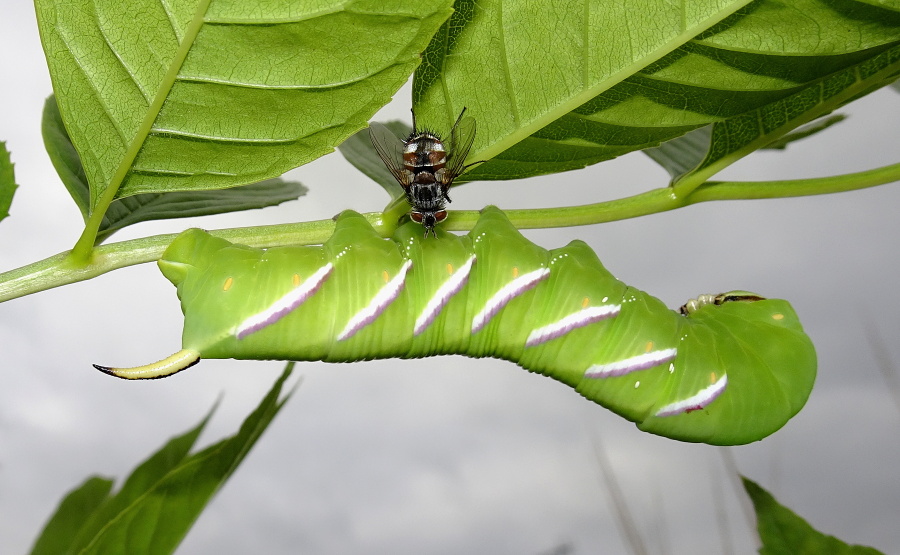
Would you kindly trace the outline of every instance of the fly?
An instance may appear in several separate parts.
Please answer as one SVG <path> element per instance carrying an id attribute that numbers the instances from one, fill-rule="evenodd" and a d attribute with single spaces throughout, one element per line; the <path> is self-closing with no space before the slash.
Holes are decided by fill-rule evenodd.
<path id="1" fill-rule="evenodd" d="M 412 220 L 423 225 L 426 237 L 430 233 L 435 236 L 434 226 L 447 218 L 446 203 L 452 202 L 447 193 L 453 182 L 467 167 L 464 163 L 474 141 L 476 127 L 474 118 L 470 116 L 464 117 L 466 109 L 464 107 L 450 132 L 450 139 L 446 144 L 437 134 L 427 130 L 420 130 L 416 127 L 415 116 L 413 112 L 413 132 L 404 140 L 399 138 L 384 125 L 371 122 L 369 130 L 371 140 L 380 157 L 391 173 L 403 188 L 407 199 L 411 207 L 410 216 Z"/>

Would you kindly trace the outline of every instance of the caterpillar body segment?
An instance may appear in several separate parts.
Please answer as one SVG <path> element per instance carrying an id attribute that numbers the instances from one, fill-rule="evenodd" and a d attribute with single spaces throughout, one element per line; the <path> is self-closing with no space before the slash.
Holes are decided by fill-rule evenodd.
<path id="1" fill-rule="evenodd" d="M 676 439 L 721 444 L 738 444 L 758 440 L 778 429 L 803 406 L 811 390 L 816 370 L 815 351 L 788 302 L 741 291 L 699 298 L 682 307 L 683 314 L 668 309 L 661 301 L 614 278 L 581 240 L 550 252 L 525 239 L 498 208 L 488 207 L 468 236 L 456 236 L 435 227 L 436 238 L 424 238 L 417 223 L 402 225 L 391 239 L 381 238 L 360 214 L 343 212 L 332 237 L 321 247 L 281 247 L 264 250 L 235 245 L 197 230 L 186 230 L 168 249 L 159 264 L 164 274 L 176 285 L 185 317 L 183 349 L 207 358 L 349 361 L 379 358 L 415 358 L 446 354 L 503 358 L 574 387 L 582 395 L 637 423 L 643 430 Z M 140 368 L 105 370 L 120 377 L 143 377 Z"/>

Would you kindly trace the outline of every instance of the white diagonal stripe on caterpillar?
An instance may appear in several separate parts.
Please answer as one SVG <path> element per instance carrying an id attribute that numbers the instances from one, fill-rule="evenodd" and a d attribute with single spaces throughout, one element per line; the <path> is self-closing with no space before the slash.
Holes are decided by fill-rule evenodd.
<path id="1" fill-rule="evenodd" d="M 433 322 L 440 312 L 446 305 L 453 296 L 460 292 L 467 282 L 476 257 L 473 255 L 455 272 L 442 284 L 428 302 L 416 321 L 414 329 L 415 337 L 425 331 Z"/>
<path id="2" fill-rule="evenodd" d="M 412 260 L 406 260 L 396 275 L 377 292 L 368 305 L 361 309 L 349 320 L 344 329 L 337 337 L 337 341 L 343 341 L 350 338 L 362 329 L 376 320 L 391 303 L 398 298 L 400 293 L 405 286 L 406 276 L 412 264 Z"/>
<path id="3" fill-rule="evenodd" d="M 703 409 L 724 392 L 727 386 L 727 375 L 724 375 L 715 382 L 700 391 L 691 397 L 665 405 L 656 412 L 654 416 L 661 417 L 672 416 L 697 410 Z"/>
<path id="4" fill-rule="evenodd" d="M 662 349 L 664 350 L 653 351 L 633 357 L 610 363 L 592 365 L 586 370 L 584 374 L 586 378 L 603 378 L 621 376 L 632 372 L 649 368 L 674 360 L 677 353 L 677 348 Z"/>
<path id="5" fill-rule="evenodd" d="M 582 309 L 555 322 L 532 331 L 526 341 L 525 346 L 532 347 L 562 336 L 575 329 L 618 315 L 622 305 L 605 305 Z"/>
<path id="6" fill-rule="evenodd" d="M 473 319 L 471 329 L 471 333 L 477 333 L 504 307 L 513 299 L 536 286 L 539 282 L 547 278 L 550 274 L 549 268 L 540 268 L 540 269 L 521 275 L 502 287 L 486 302 L 484 306 L 476 315 Z"/>
<path id="7" fill-rule="evenodd" d="M 329 262 L 317 270 L 299 285 L 274 302 L 266 309 L 245 319 L 235 330 L 235 335 L 239 340 L 247 336 L 277 322 L 282 318 L 297 308 L 316 293 L 330 276 L 334 268 L 333 263 Z"/>

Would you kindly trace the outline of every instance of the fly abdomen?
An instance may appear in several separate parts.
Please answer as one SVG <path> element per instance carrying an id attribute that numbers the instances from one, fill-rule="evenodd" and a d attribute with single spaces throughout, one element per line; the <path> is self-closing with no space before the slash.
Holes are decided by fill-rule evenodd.
<path id="1" fill-rule="evenodd" d="M 415 183 L 410 187 L 409 192 L 410 201 L 412 205 L 423 211 L 433 211 L 443 208 L 443 196 L 439 185 L 434 181 L 432 175 L 432 181 L 428 184 L 419 184 Z"/>
<path id="2" fill-rule="evenodd" d="M 421 170 L 416 173 L 415 174 L 413 182 L 414 185 L 423 186 L 428 186 L 433 184 L 437 181 L 434 173 L 426 170 Z"/>

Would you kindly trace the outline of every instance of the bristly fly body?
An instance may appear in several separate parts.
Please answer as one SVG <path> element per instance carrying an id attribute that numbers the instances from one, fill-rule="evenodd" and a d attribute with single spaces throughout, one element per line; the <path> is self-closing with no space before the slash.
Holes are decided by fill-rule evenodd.
<path id="1" fill-rule="evenodd" d="M 466 110 L 464 107 L 452 128 L 448 143 L 434 132 L 417 128 L 413 111 L 413 132 L 404 140 L 399 138 L 384 125 L 372 122 L 369 128 L 370 138 L 381 159 L 402 187 L 411 206 L 410 216 L 412 220 L 423 225 L 426 237 L 430 233 L 434 236 L 434 226 L 447 218 L 446 203 L 451 202 L 448 192 L 453 180 L 467 168 L 464 162 L 474 141 L 476 127 L 474 117 L 464 115 Z"/>

